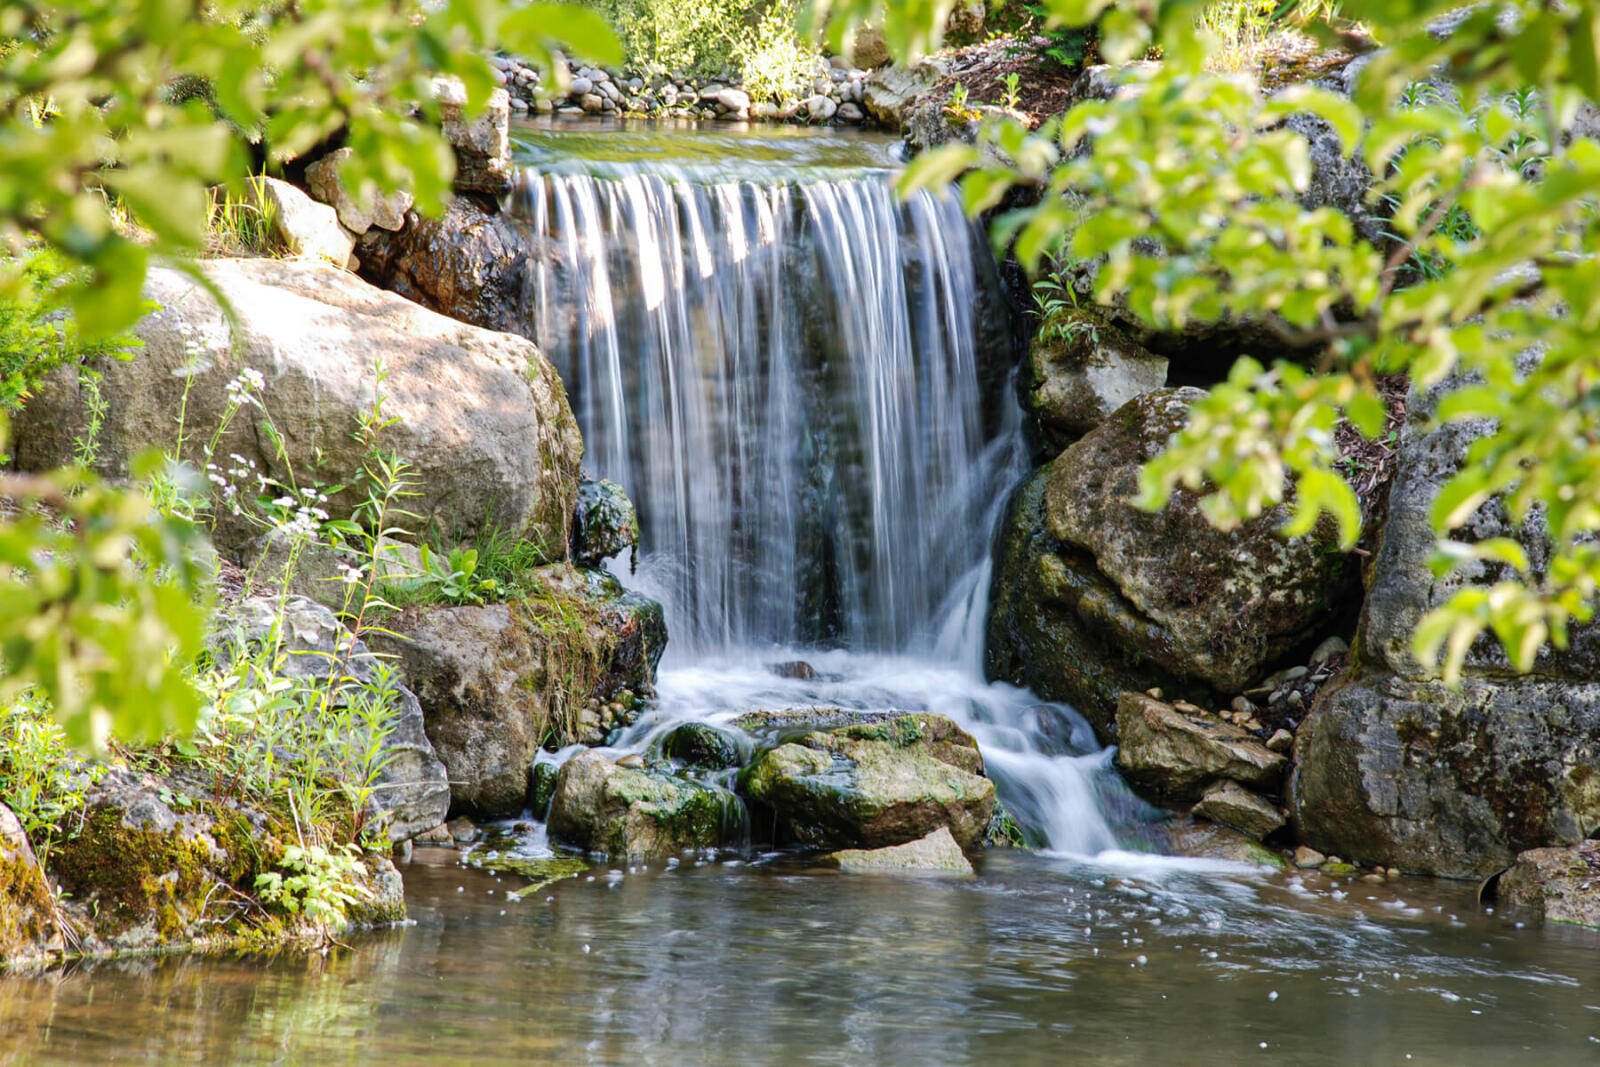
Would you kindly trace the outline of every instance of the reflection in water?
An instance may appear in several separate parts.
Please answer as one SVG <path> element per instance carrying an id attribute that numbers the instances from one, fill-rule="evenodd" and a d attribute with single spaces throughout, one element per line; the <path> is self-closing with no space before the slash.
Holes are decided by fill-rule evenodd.
<path id="1" fill-rule="evenodd" d="M 1267 876 L 1145 858 L 1120 866 L 991 852 L 978 879 L 851 878 L 779 863 L 683 862 L 560 883 L 517 905 L 503 898 L 521 882 L 419 862 L 406 872 L 414 927 L 364 936 L 325 958 L 151 961 L 98 967 L 53 979 L 0 980 L 0 1028 L 9 1062 L 460 1063 L 464 1062 L 938 1064 L 1054 1062 L 1232 1064 L 1256 1055 L 1307 1067 L 1350 1063 L 1505 1064 L 1534 1053 L 1543 1065 L 1592 1064 L 1600 1052 L 1599 934 L 1575 930 L 1518 930 L 1510 920 L 1477 912 L 1469 885 L 1415 881 L 1375 887 L 1310 873 Z"/>

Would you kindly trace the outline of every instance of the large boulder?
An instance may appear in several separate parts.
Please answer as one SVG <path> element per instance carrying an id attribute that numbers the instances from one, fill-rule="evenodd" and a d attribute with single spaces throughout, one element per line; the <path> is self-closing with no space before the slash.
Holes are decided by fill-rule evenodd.
<path id="1" fill-rule="evenodd" d="M 1124 692 L 1119 699 L 1117 711 L 1118 741 L 1116 764 L 1129 779 L 1171 800 L 1200 800 L 1218 780 L 1227 780 L 1277 793 L 1287 767 L 1287 758 L 1270 750 L 1245 731 L 1224 721 L 1185 714 L 1171 706 L 1142 693 Z"/>
<path id="2" fill-rule="evenodd" d="M 690 849 L 742 843 L 747 834 L 747 822 L 741 801 L 725 790 L 660 771 L 621 766 L 592 749 L 578 754 L 564 764 L 557 778 L 548 823 L 552 836 L 565 844 L 620 858 L 664 855 Z"/>
<path id="3" fill-rule="evenodd" d="M 995 786 L 985 777 L 977 743 L 948 717 L 917 713 L 882 722 L 811 733 L 761 753 L 740 775 L 740 786 L 748 796 L 774 813 L 780 833 L 802 845 L 819 848 L 877 848 L 917 840 L 944 826 L 964 849 L 983 837 L 995 805 Z"/>
<path id="4" fill-rule="evenodd" d="M 179 412 L 185 413 L 186 459 L 203 469 L 205 447 L 235 401 L 229 386 L 247 370 L 259 372 L 265 414 L 247 405 L 233 418 L 213 453 L 219 467 L 234 467 L 233 454 L 283 484 L 354 484 L 368 459 L 369 446 L 358 439 L 358 419 L 382 392 L 392 424 L 383 430 L 380 446 L 407 460 L 413 494 L 404 501 L 419 523 L 468 538 L 490 525 L 543 546 L 551 560 L 565 556 L 575 504 L 582 443 L 559 376 L 527 339 L 462 325 L 330 267 L 303 262 L 264 260 L 211 260 L 201 267 L 238 315 L 235 329 L 206 289 L 184 272 L 160 266 L 149 271 L 145 296 L 163 307 L 138 324 L 143 346 L 133 360 L 100 363 L 105 411 L 98 433 L 97 469 L 112 476 L 126 476 L 134 456 L 151 447 L 174 447 Z M 72 462 L 76 439 L 86 436 L 89 417 L 75 366 L 53 373 L 15 420 L 15 455 L 23 469 L 45 469 Z M 227 549 L 257 535 L 258 529 L 221 511 L 219 546 Z M 336 518 L 350 515 L 359 495 L 346 489 L 321 505 Z M 254 496 L 253 481 L 238 490 Z M 268 414 L 277 437 L 265 429 Z"/>
<path id="5" fill-rule="evenodd" d="M 1165 386 L 1169 361 L 1144 349 L 1097 312 L 1071 309 L 1054 315 L 1051 328 L 1034 338 L 1018 379 L 1034 453 L 1042 460 L 1049 460 L 1134 398 Z"/>
<path id="6" fill-rule="evenodd" d="M 1525 851 L 1497 882 L 1497 899 L 1505 906 L 1525 910 L 1545 921 L 1600 927 L 1600 842 L 1591 840 L 1570 848 L 1546 848 Z"/>
<path id="7" fill-rule="evenodd" d="M 908 66 L 886 66 L 876 71 L 866 82 L 863 99 L 864 106 L 876 121 L 891 128 L 901 128 L 911 107 L 930 94 L 946 74 L 946 66 L 935 60 L 925 59 Z"/>
<path id="8" fill-rule="evenodd" d="M 296 186 L 277 178 L 258 176 L 247 180 L 244 193 L 245 203 L 259 212 L 267 221 L 276 246 L 292 254 L 326 262 L 340 269 L 348 266 L 356 237 L 342 226 L 335 209 L 310 197 Z"/>
<path id="9" fill-rule="evenodd" d="M 350 633 L 327 607 L 299 595 L 284 598 L 248 597 L 222 611 L 215 624 L 215 655 L 224 663 L 236 655 L 249 654 L 274 640 L 283 654 L 278 670 L 284 677 L 334 687 L 335 705 L 346 706 L 359 688 L 385 685 L 383 666 L 363 640 L 352 641 Z M 451 800 L 445 765 L 439 760 L 425 732 L 422 708 L 412 691 L 390 680 L 395 704 L 381 748 L 381 766 L 374 783 L 371 805 L 386 821 L 388 836 L 396 842 L 410 839 L 444 821 Z M 345 739 L 358 751 L 367 748 L 371 738 L 352 734 Z"/>
<path id="10" fill-rule="evenodd" d="M 536 593 L 517 602 L 457 606 L 435 605 L 406 608 L 386 627 L 399 637 L 378 642 L 398 658 L 402 673 L 421 700 L 428 736 L 449 774 L 453 812 L 483 817 L 513 816 L 528 806 L 534 757 L 543 743 L 555 749 L 573 741 L 601 742 L 616 723 L 597 711 L 648 694 L 666 638 L 660 605 L 624 591 L 611 576 L 558 565 L 536 571 Z"/>
<path id="11" fill-rule="evenodd" d="M 1287 516 L 1280 507 L 1231 531 L 1216 530 L 1202 514 L 1196 495 L 1181 489 L 1160 513 L 1134 508 L 1140 465 L 1160 453 L 1201 391 L 1180 389 L 1150 392 L 1131 401 L 1037 472 L 1014 498 L 999 545 L 985 659 L 990 676 L 1027 685 L 1048 699 L 1071 703 L 1107 738 L 1119 692 L 1157 685 L 1201 703 L 1212 693 L 1242 692 L 1271 662 L 1312 638 L 1357 577 L 1352 558 L 1339 552 L 1330 522 L 1307 536 L 1285 539 L 1276 532 Z"/>
<path id="12" fill-rule="evenodd" d="M 1398 465 L 1348 672 L 1321 690 L 1297 736 L 1290 796 L 1292 819 L 1301 838 L 1320 849 L 1361 861 L 1440 875 L 1481 877 L 1506 867 L 1524 850 L 1576 844 L 1600 828 L 1600 626 L 1573 627 L 1567 650 L 1545 649 L 1529 675 L 1516 676 L 1499 647 L 1484 637 L 1470 649 L 1460 687 L 1451 689 L 1410 654 L 1410 638 L 1417 621 L 1464 583 L 1490 585 L 1507 575 L 1489 563 L 1439 578 L 1428 565 L 1435 541 L 1428 516 L 1443 483 L 1464 464 L 1470 443 L 1488 429 L 1480 422 L 1433 428 L 1430 397 L 1413 392 Z M 1507 535 L 1522 541 L 1538 574 L 1549 555 L 1538 520 L 1516 530 L 1498 500 L 1485 503 L 1454 536 L 1469 542 Z"/>

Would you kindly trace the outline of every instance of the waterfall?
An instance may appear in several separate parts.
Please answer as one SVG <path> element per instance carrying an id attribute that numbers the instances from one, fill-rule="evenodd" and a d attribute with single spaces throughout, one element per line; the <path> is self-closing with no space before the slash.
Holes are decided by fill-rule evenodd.
<path id="1" fill-rule="evenodd" d="M 1019 413 L 1009 380 L 1014 357 L 998 274 L 982 234 L 950 192 L 921 191 L 900 202 L 889 166 L 794 168 L 770 157 L 738 168 L 679 159 L 576 160 L 557 146 L 522 174 L 508 209 L 526 224 L 532 334 L 564 377 L 587 445 L 586 468 L 625 487 L 640 513 L 642 556 L 628 582 L 664 603 L 672 639 L 658 686 L 657 711 L 619 743 L 641 748 L 681 719 L 725 721 L 746 710 L 807 704 L 943 712 L 973 732 L 1008 806 L 1036 837 L 1057 849 L 1088 855 L 1117 847 L 1100 799 L 1121 786 L 1086 722 L 1072 709 L 981 678 L 982 643 L 990 577 L 989 546 L 1008 489 L 1022 471 Z M 815 678 L 780 678 L 765 664 L 802 657 L 815 667 Z M 708 156 L 727 145 L 708 137 Z"/>

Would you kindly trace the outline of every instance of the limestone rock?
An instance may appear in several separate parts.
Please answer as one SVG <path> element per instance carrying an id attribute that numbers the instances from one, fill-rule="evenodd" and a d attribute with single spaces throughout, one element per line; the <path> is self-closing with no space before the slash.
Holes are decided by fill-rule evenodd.
<path id="1" fill-rule="evenodd" d="M 1289 792 L 1292 819 L 1301 838 L 1321 849 L 1368 863 L 1456 877 L 1482 877 L 1508 866 L 1525 850 L 1577 844 L 1600 828 L 1600 625 L 1574 626 L 1566 650 L 1544 649 L 1529 675 L 1514 675 L 1502 651 L 1486 636 L 1469 649 L 1461 687 L 1451 690 L 1410 655 L 1411 635 L 1420 617 L 1467 583 L 1487 586 L 1507 576 L 1499 566 L 1482 565 L 1439 578 L 1427 564 L 1436 544 L 1429 513 L 1443 483 L 1465 463 L 1469 446 L 1489 428 L 1483 422 L 1460 422 L 1436 429 L 1432 424 L 1433 395 L 1413 390 L 1402 435 L 1398 470 L 1388 495 L 1388 515 L 1374 559 L 1350 668 L 1320 691 L 1296 738 L 1297 767 Z M 1472 514 L 1455 537 L 1471 542 L 1498 536 L 1515 536 L 1527 551 L 1535 574 L 1543 572 L 1550 554 L 1538 517 L 1516 530 L 1497 499 Z"/>
<path id="2" fill-rule="evenodd" d="M 348 681 L 340 687 L 341 703 L 355 687 L 378 684 L 378 662 L 363 640 L 349 645 L 349 632 L 329 609 L 304 597 L 290 596 L 280 604 L 276 598 L 250 597 L 227 609 L 216 621 L 216 655 L 225 662 L 236 653 L 263 644 L 272 634 L 281 612 L 282 621 L 277 633 L 285 656 L 281 670 L 285 676 L 307 681 L 325 681 L 335 672 Z M 402 685 L 395 688 L 395 709 L 383 747 L 384 763 L 377 777 L 371 802 L 375 810 L 386 815 L 390 840 L 407 840 L 441 822 L 450 806 L 450 788 L 444 767 L 426 736 L 422 710 L 415 695 Z M 365 738 L 355 738 L 356 746 L 366 745 Z"/>
<path id="3" fill-rule="evenodd" d="M 1019 385 L 1035 442 L 1036 454 L 1046 461 L 1104 421 L 1127 402 L 1165 386 L 1168 363 L 1125 336 L 1120 329 L 1093 311 L 1067 312 L 1062 325 L 1050 338 L 1035 338 L 1023 367 Z"/>
<path id="4" fill-rule="evenodd" d="M 1189 800 L 1201 798 L 1209 784 L 1219 779 L 1230 779 L 1257 789 L 1277 791 L 1288 763 L 1285 757 L 1264 747 L 1243 730 L 1218 720 L 1206 721 L 1186 715 L 1143 693 L 1125 692 L 1119 698 L 1117 709 L 1118 742 L 1116 764 L 1129 779 L 1172 799 Z"/>
<path id="5" fill-rule="evenodd" d="M 617 857 L 647 857 L 738 842 L 745 833 L 744 810 L 738 799 L 725 791 L 696 782 L 653 771 L 620 767 L 602 754 L 592 750 L 579 753 L 563 765 L 557 779 L 548 822 L 552 836 L 566 844 Z"/>
<path id="6" fill-rule="evenodd" d="M 1459 689 L 1376 674 L 1338 677 L 1320 692 L 1295 741 L 1297 764 L 1288 795 L 1298 836 L 1320 849 L 1362 862 L 1451 877 L 1484 877 L 1511 864 L 1519 853 L 1539 847 L 1576 844 L 1600 827 L 1600 684 L 1533 678 L 1520 679 L 1464 678 Z"/>
<path id="7" fill-rule="evenodd" d="M 842 850 L 827 856 L 827 861 L 847 873 L 925 872 L 973 874 L 973 868 L 947 827 L 942 826 L 926 836 L 904 844 L 869 850 Z"/>
<path id="8" fill-rule="evenodd" d="M 510 155 L 509 130 L 510 96 L 504 88 L 494 89 L 481 111 L 474 115 L 467 113 L 465 91 L 455 79 L 442 79 L 436 86 L 443 132 L 456 154 L 457 168 L 454 185 L 458 191 L 483 193 L 498 197 L 510 191 L 513 170 Z"/>
<path id="9" fill-rule="evenodd" d="M 286 460 L 250 416 L 235 419 L 219 441 L 216 456 L 240 455 L 283 484 L 353 483 L 367 460 L 367 448 L 353 434 L 379 388 L 375 364 L 383 362 L 385 413 L 397 421 L 384 430 L 382 446 L 408 460 L 414 495 L 405 500 L 419 524 L 470 539 L 487 523 L 544 546 L 552 559 L 565 555 L 576 499 L 581 440 L 558 375 L 528 340 L 453 322 L 339 270 L 308 263 L 256 259 L 205 261 L 200 265 L 239 315 L 233 331 L 214 299 L 188 276 L 172 268 L 151 268 L 144 295 L 164 307 L 136 327 L 145 345 L 133 361 L 106 360 L 101 388 L 108 406 L 99 433 L 98 471 L 126 478 L 132 458 L 149 447 L 172 447 L 177 413 L 185 408 L 189 441 L 184 458 L 203 468 L 202 450 L 230 402 L 229 384 L 248 367 L 264 377 L 263 396 L 283 442 Z M 75 366 L 53 373 L 15 421 L 17 463 L 26 470 L 50 469 L 70 462 L 87 418 Z M 229 518 L 224 508 L 217 543 L 225 551 L 259 535 L 259 528 Z M 335 518 L 348 517 L 359 500 L 349 489 L 321 504 Z"/>
<path id="10" fill-rule="evenodd" d="M 312 195 L 323 203 L 334 207 L 340 222 L 347 230 L 357 235 L 364 234 L 374 226 L 395 232 L 403 226 L 406 214 L 415 202 L 411 192 L 402 189 L 386 194 L 373 194 L 359 200 L 345 188 L 339 174 L 340 165 L 353 155 L 353 150 L 345 146 L 307 166 L 305 174 L 307 185 Z"/>
<path id="11" fill-rule="evenodd" d="M 1523 852 L 1497 882 L 1498 900 L 1505 906 L 1524 909 L 1546 921 L 1600 927 L 1600 841 L 1589 840 L 1570 848 L 1543 848 Z"/>
<path id="12" fill-rule="evenodd" d="M 751 798 L 774 812 L 783 833 L 804 846 L 824 848 L 888 846 L 922 838 L 941 826 L 948 827 L 959 846 L 968 847 L 985 833 L 995 804 L 994 784 L 984 777 L 982 759 L 972 738 L 945 716 L 916 713 L 881 723 L 850 726 L 824 732 L 815 732 L 761 753 L 740 775 L 741 789 Z"/>
<path id="13" fill-rule="evenodd" d="M 1198 389 L 1149 392 L 1130 402 L 1036 473 L 1015 498 L 1003 529 L 988 627 L 986 662 L 990 676 L 1028 685 L 1045 698 L 1073 704 L 1105 737 L 1118 691 L 1157 685 L 1172 694 L 1203 700 L 1212 692 L 1241 692 L 1270 662 L 1310 637 L 1357 578 L 1351 558 L 1338 552 L 1330 522 L 1305 537 L 1284 539 L 1276 532 L 1286 516 L 1278 508 L 1227 533 L 1213 528 L 1201 512 L 1195 495 L 1181 489 L 1160 513 L 1133 508 L 1140 465 L 1163 450 L 1171 434 L 1182 427 Z"/>
<path id="14" fill-rule="evenodd" d="M 1208 788 L 1193 810 L 1195 815 L 1236 829 L 1258 840 L 1264 839 L 1287 824 L 1275 805 L 1264 798 L 1229 779 Z"/>
<path id="15" fill-rule="evenodd" d="M 402 673 L 421 701 L 428 737 L 449 775 L 452 810 L 484 817 L 514 816 L 528 804 L 534 756 L 547 736 L 558 746 L 575 739 L 586 700 L 611 701 L 621 690 L 648 694 L 666 638 L 659 605 L 623 591 L 611 576 L 555 565 L 537 571 L 541 593 L 517 603 L 406 608 L 387 626 L 401 637 L 379 641 L 380 647 L 398 657 Z"/>
<path id="16" fill-rule="evenodd" d="M 319 203 L 293 185 L 272 177 L 259 176 L 248 179 L 246 197 L 270 218 L 274 238 L 293 255 L 326 262 L 342 269 L 348 264 L 355 244 L 354 237 L 341 227 L 337 212 L 326 204 Z"/>

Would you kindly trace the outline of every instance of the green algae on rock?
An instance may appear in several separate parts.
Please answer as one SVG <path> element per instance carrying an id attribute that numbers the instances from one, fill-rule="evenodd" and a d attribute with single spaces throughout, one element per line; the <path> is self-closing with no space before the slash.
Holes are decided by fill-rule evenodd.
<path id="1" fill-rule="evenodd" d="M 916 713 L 889 720 L 812 733 L 763 752 L 740 774 L 740 788 L 756 802 L 772 810 L 783 833 L 801 845 L 820 848 L 874 848 L 914 841 L 945 825 L 962 848 L 969 847 L 987 830 L 996 800 L 993 783 L 983 776 L 983 763 L 974 740 L 946 716 Z"/>
<path id="2" fill-rule="evenodd" d="M 642 857 L 668 854 L 692 848 L 707 848 L 743 843 L 749 832 L 744 805 L 728 791 L 658 770 L 620 766 L 593 749 L 578 754 L 564 764 L 557 779 L 549 817 L 549 830 L 557 841 L 589 851 L 619 857 Z"/>

